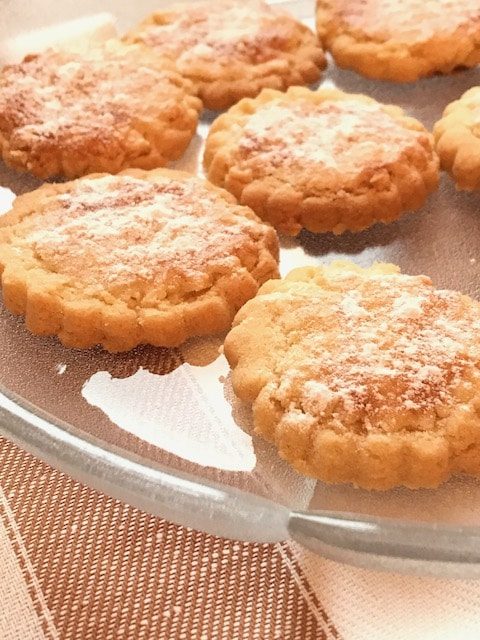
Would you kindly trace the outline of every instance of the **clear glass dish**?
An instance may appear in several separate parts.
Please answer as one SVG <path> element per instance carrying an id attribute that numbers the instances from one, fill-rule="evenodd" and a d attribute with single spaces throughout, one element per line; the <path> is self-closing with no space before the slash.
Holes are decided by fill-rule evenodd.
<path id="1" fill-rule="evenodd" d="M 93 487 L 154 514 L 217 535 L 259 542 L 275 542 L 291 537 L 319 553 L 343 562 L 411 572 L 463 576 L 480 575 L 480 481 L 459 476 L 437 490 L 410 491 L 403 489 L 375 494 L 345 486 L 328 486 L 298 475 L 280 460 L 272 447 L 252 435 L 249 410 L 234 397 L 229 381 L 227 362 L 217 353 L 223 337 L 191 341 L 179 350 L 166 350 L 142 347 L 127 354 L 111 355 L 97 349 L 83 352 L 65 349 L 54 339 L 35 338 L 26 331 L 22 321 L 0 308 L 0 432 L 34 454 Z M 281 265 L 283 273 L 298 265 L 324 263 L 343 256 L 365 266 L 376 260 L 398 263 L 405 272 L 429 274 L 438 286 L 458 289 L 478 298 L 480 294 L 480 229 L 476 194 L 457 193 L 451 180 L 443 175 L 440 188 L 421 211 L 388 226 L 379 225 L 361 234 L 315 236 L 304 231 L 296 240 L 282 238 Z M 480 81 L 480 70 L 460 72 L 448 78 L 433 78 L 408 86 L 369 81 L 354 74 L 338 70 L 331 64 L 321 84 L 371 95 L 381 101 L 399 104 L 430 128 L 448 103 Z M 22 33 L 98 11 L 97 2 L 40 3 L 3 1 L 0 43 Z M 0 163 L 0 212 L 8 209 L 11 197 L 37 187 L 39 180 L 12 172 Z M 118 4 L 111 1 L 102 3 L 102 11 L 111 11 L 118 17 L 121 31 L 161 4 L 157 0 Z M 199 170 L 203 139 L 214 114 L 207 113 L 185 157 L 175 166 L 193 171 Z M 313 25 L 313 2 L 278 2 Z"/>

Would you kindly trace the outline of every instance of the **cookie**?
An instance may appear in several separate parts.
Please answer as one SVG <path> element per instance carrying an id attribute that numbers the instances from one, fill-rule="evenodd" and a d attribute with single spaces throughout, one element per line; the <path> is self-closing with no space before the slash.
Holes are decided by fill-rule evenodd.
<path id="1" fill-rule="evenodd" d="M 474 190 L 480 188 L 480 87 L 474 87 L 469 90 L 458 100 L 447 106 L 441 119 L 435 124 L 434 131 L 436 150 L 440 158 L 442 167 L 452 175 L 458 188 L 464 190 Z"/>
<path id="2" fill-rule="evenodd" d="M 250 209 L 238 205 L 231 195 L 201 179 L 182 172 L 160 169 L 149 172 L 132 169 L 118 175 L 96 174 L 62 184 L 46 185 L 15 200 L 12 211 L 0 218 L 0 266 L 4 303 L 11 312 L 26 316 L 27 329 L 38 335 L 57 335 L 67 347 L 86 348 L 99 344 L 109 351 L 126 351 L 141 343 L 169 347 L 178 345 L 189 337 L 217 333 L 228 329 L 237 310 L 257 292 L 259 284 L 277 276 L 278 242 L 274 229 L 260 222 Z"/>
<path id="3" fill-rule="evenodd" d="M 399 217 L 403 212 L 419 208 L 438 183 L 438 159 L 433 150 L 433 138 L 418 121 L 406 116 L 400 107 L 380 104 L 368 97 L 324 89 L 313 92 L 303 87 L 292 87 L 285 93 L 265 89 L 256 99 L 244 99 L 214 121 L 207 139 L 204 162 L 210 181 L 231 191 L 240 202 L 249 206 L 262 218 L 268 221 L 285 234 L 296 235 L 303 228 L 316 232 L 360 231 L 378 221 L 389 222 Z"/>
<path id="4" fill-rule="evenodd" d="M 233 369 L 232 384 L 237 396 L 253 404 L 255 431 L 275 444 L 281 456 L 302 473 L 331 483 L 351 483 L 367 489 L 388 489 L 401 484 L 411 488 L 435 487 L 455 473 L 480 474 L 480 303 L 458 292 L 435 289 L 428 277 L 403 275 L 395 265 L 379 264 L 365 270 L 350 263 L 335 263 L 329 266 L 302 268 L 292 271 L 284 280 L 270 281 L 261 287 L 256 297 L 241 309 L 225 342 L 225 353 Z"/>
<path id="5" fill-rule="evenodd" d="M 355 71 L 370 78 L 400 82 L 409 82 L 437 73 L 449 73 L 458 68 L 472 67 L 480 63 L 480 6 L 478 0 L 317 0 L 317 30 L 321 42 L 332 54 L 338 66 Z"/>
<path id="6" fill-rule="evenodd" d="M 125 36 L 127 41 L 144 43 L 175 62 L 180 73 L 191 79 L 197 87 L 200 96 L 206 107 L 212 109 L 225 109 L 244 97 L 255 96 L 265 87 L 284 89 L 289 86 L 309 84 L 318 80 L 321 71 L 325 66 L 325 56 L 313 32 L 289 15 L 259 0 L 218 0 L 213 9 L 210 1 L 179 4 L 153 14 Z"/>
<path id="7" fill-rule="evenodd" d="M 201 103 L 193 94 L 193 85 L 179 75 L 169 61 L 162 61 L 146 47 L 126 45 L 112 40 L 103 46 L 76 53 L 52 50 L 28 56 L 19 64 L 6 66 L 0 73 L 0 148 L 4 161 L 14 169 L 29 171 L 42 179 L 63 175 L 71 178 L 98 171 L 114 173 L 129 167 L 148 169 L 162 166 L 182 155 L 195 132 Z"/>

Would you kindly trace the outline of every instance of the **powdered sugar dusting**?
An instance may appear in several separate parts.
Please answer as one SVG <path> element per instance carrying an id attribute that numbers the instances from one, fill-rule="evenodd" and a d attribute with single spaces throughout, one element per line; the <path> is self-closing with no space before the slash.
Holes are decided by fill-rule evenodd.
<path id="1" fill-rule="evenodd" d="M 178 6 L 167 13 L 161 21 L 155 24 L 142 26 L 140 34 L 135 33 L 140 39 L 160 52 L 174 58 L 180 71 L 187 73 L 191 70 L 191 64 L 200 59 L 215 63 L 222 56 L 261 62 L 272 57 L 271 48 L 288 47 L 292 37 L 292 30 L 295 24 L 289 17 L 286 21 L 284 14 L 260 0 L 217 0 L 214 10 L 210 1 L 198 2 L 187 11 Z"/>
<path id="2" fill-rule="evenodd" d="M 292 162 L 313 164 L 345 173 L 357 173 L 367 166 L 382 166 L 396 161 L 400 155 L 419 141 L 424 133 L 407 129 L 382 109 L 382 105 L 351 100 L 327 100 L 318 104 L 309 101 L 285 102 L 278 100 L 264 105 L 246 121 L 239 144 L 239 153 L 249 163 L 254 163 L 269 171 L 273 168 L 290 166 Z"/>
<path id="3" fill-rule="evenodd" d="M 91 145 L 103 145 L 121 141 L 133 118 L 150 117 L 161 110 L 167 96 L 178 101 L 185 96 L 185 91 L 177 75 L 166 69 L 162 69 L 136 47 L 118 46 L 111 44 L 81 53 L 51 50 L 29 57 L 20 64 L 5 67 L 0 76 L 0 129 L 11 138 L 11 146 L 23 149 L 28 146 L 46 149 L 54 140 L 80 146 L 86 137 Z M 111 149 L 109 153 L 120 153 L 122 149 Z M 101 146 L 102 154 L 107 152 Z"/>
<path id="4" fill-rule="evenodd" d="M 71 190 L 51 202 L 44 212 L 34 216 L 28 233 L 23 240 L 23 248 L 30 247 L 36 259 L 41 261 L 48 269 L 71 277 L 93 288 L 116 290 L 121 287 L 134 288 L 140 298 L 146 285 L 155 286 L 155 295 L 161 299 L 179 291 L 197 291 L 211 286 L 213 278 L 222 273 L 229 273 L 239 266 L 238 252 L 246 250 L 254 257 L 259 250 L 255 241 L 262 234 L 263 226 L 243 216 L 243 209 L 227 202 L 213 190 L 206 188 L 200 180 L 193 178 L 180 181 L 158 177 L 152 182 L 125 176 L 109 176 L 98 179 L 83 179 L 72 184 Z"/>
<path id="5" fill-rule="evenodd" d="M 320 413 L 324 411 L 328 404 L 334 399 L 335 395 L 326 384 L 312 380 L 306 382 L 304 386 L 305 392 L 309 399 L 311 405 L 313 405 L 315 411 Z"/>
<path id="6" fill-rule="evenodd" d="M 408 293 L 401 293 L 399 297 L 394 300 L 392 312 L 393 316 L 397 318 L 402 317 L 411 318 L 420 316 L 423 312 L 423 304 L 426 300 L 425 296 L 416 296 Z"/>
<path id="7" fill-rule="evenodd" d="M 334 424 L 351 423 L 350 427 L 361 431 L 406 429 L 410 423 L 419 429 L 418 415 L 432 419 L 439 407 L 452 404 L 455 398 L 467 399 L 473 388 L 472 381 L 480 382 L 480 305 L 457 292 L 435 290 L 427 278 L 388 274 L 352 272 L 346 288 L 342 272 L 329 272 L 329 289 L 299 289 L 297 295 L 306 298 L 301 313 L 304 329 L 294 345 L 303 356 L 295 356 L 296 367 L 281 377 L 273 392 L 276 401 L 287 402 L 286 412 L 301 411 L 310 417 L 328 419 Z M 409 422 L 408 415 L 417 417 Z"/>
<path id="8" fill-rule="evenodd" d="M 359 317 L 367 315 L 367 311 L 360 305 L 361 298 L 357 291 L 353 291 L 347 293 L 343 298 L 341 302 L 340 307 L 342 311 L 346 317 Z"/>
<path id="9" fill-rule="evenodd" d="M 337 10 L 351 27 L 355 29 L 360 29 L 372 37 L 377 37 L 409 43 L 423 41 L 443 33 L 452 33 L 463 25 L 472 32 L 477 29 L 476 23 L 480 17 L 480 9 L 478 0 L 369 0 L 340 0 L 336 5 Z"/>

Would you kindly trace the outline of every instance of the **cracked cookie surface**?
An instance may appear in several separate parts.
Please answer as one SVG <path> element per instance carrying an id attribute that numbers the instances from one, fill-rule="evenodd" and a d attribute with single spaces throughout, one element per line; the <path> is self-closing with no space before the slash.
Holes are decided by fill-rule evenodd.
<path id="1" fill-rule="evenodd" d="M 449 73 L 459 67 L 472 67 L 480 62 L 480 6 L 477 0 L 317 0 L 317 30 L 321 41 L 332 54 L 336 62 L 340 67 L 354 70 L 367 77 L 385 80 L 408 82 L 437 73 Z"/>
<path id="2" fill-rule="evenodd" d="M 441 119 L 435 124 L 434 131 L 436 150 L 440 158 L 442 167 L 452 175 L 458 188 L 469 191 L 480 189 L 480 87 L 473 87 L 463 94 L 461 98 L 453 102 L 447 106 Z"/>
<path id="3" fill-rule="evenodd" d="M 154 13 L 126 36 L 127 42 L 140 42 L 153 48 L 159 55 L 167 57 L 174 61 L 179 72 L 191 79 L 198 89 L 201 98 L 207 108 L 225 109 L 244 97 L 257 95 L 264 86 L 282 90 L 291 85 L 304 85 L 317 81 L 325 64 L 325 57 L 314 33 L 291 16 L 259 0 L 218 0 L 213 10 L 211 2 L 206 1 L 172 6 L 168 9 Z"/>
<path id="4" fill-rule="evenodd" d="M 236 311 L 255 294 L 260 284 L 278 275 L 278 241 L 274 230 L 260 222 L 249 208 L 237 205 L 230 194 L 186 173 L 160 169 L 152 171 L 128 170 L 118 175 L 96 174 L 64 184 L 46 185 L 15 200 L 12 211 L 0 219 L 0 266 L 4 303 L 15 314 L 25 315 L 28 330 L 41 335 L 56 335 L 69 347 L 86 348 L 99 344 L 111 351 L 124 351 L 144 342 L 158 346 L 177 346 L 189 337 L 220 332 L 229 328 Z"/>
<path id="5" fill-rule="evenodd" d="M 480 474 L 480 304 L 459 292 L 435 289 L 428 277 L 403 275 L 395 265 L 379 264 L 365 270 L 350 263 L 334 263 L 330 266 L 294 269 L 285 279 L 267 282 L 239 312 L 225 343 L 225 353 L 233 370 L 232 385 L 240 398 L 253 404 L 255 431 L 276 445 L 281 456 L 302 473 L 329 482 L 351 483 L 369 489 L 388 489 L 401 484 L 412 488 L 437 486 L 454 473 Z"/>
<path id="6" fill-rule="evenodd" d="M 162 61 L 147 48 L 137 45 L 128 46 L 116 41 L 109 41 L 103 46 L 76 53 L 51 50 L 26 57 L 21 63 L 4 67 L 0 72 L 0 149 L 5 163 L 18 170 L 28 171 L 43 179 L 61 175 L 71 178 L 102 171 L 113 173 L 131 167 L 146 169 L 160 167 L 182 155 L 196 131 L 201 102 L 194 94 L 193 85 L 178 74 L 169 61 Z"/>
<path id="7" fill-rule="evenodd" d="M 419 208 L 438 183 L 438 159 L 433 150 L 433 139 L 420 122 L 407 116 L 399 107 L 381 104 L 366 96 L 325 89 L 314 91 L 294 86 L 285 93 L 266 89 L 256 99 L 244 99 L 214 121 L 207 138 L 204 162 L 210 181 L 231 191 L 242 204 L 248 205 L 261 217 L 286 234 L 295 235 L 303 228 L 316 232 L 359 231 L 379 221 L 390 222 L 405 212 Z"/>

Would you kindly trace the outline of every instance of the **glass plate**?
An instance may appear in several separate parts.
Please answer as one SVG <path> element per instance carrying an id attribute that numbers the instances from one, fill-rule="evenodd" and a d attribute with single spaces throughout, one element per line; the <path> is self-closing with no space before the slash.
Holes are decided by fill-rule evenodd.
<path id="1" fill-rule="evenodd" d="M 26 332 L 22 319 L 13 317 L 1 306 L 0 315 L 0 432 L 36 455 L 88 485 L 161 517 L 217 535 L 259 542 L 276 542 L 290 537 L 330 558 L 355 564 L 413 572 L 463 576 L 480 574 L 480 482 L 459 476 L 437 490 L 369 492 L 346 486 L 329 486 L 298 475 L 281 461 L 272 447 L 252 435 L 250 410 L 238 401 L 231 390 L 227 362 L 217 353 L 223 337 L 192 340 L 175 351 L 142 346 L 127 354 L 111 355 L 98 349 L 83 351 L 66 350 L 54 339 L 41 339 Z M 438 286 L 457 289 L 478 298 L 480 294 L 480 227 L 477 208 L 478 194 L 457 193 L 451 180 L 443 175 L 441 185 L 422 210 L 388 226 L 378 225 L 361 234 L 315 235 L 303 231 L 297 239 L 282 239 L 281 266 L 283 274 L 295 266 L 327 262 L 343 256 L 365 266 L 376 260 L 398 263 L 405 273 L 427 273 Z M 321 84 L 371 95 L 381 101 L 399 104 L 430 128 L 448 103 L 480 81 L 478 69 L 404 85 L 368 81 L 355 74 L 339 70 L 331 64 Z M 42 3 L 3 1 L 0 41 L 62 21 L 95 14 L 98 9 L 95 2 Z M 0 206 L 7 211 L 12 196 L 35 188 L 41 182 L 13 172 L 0 163 Z M 118 3 L 102 2 L 102 10 L 115 12 L 121 31 L 155 8 L 160 2 Z M 215 114 L 206 113 L 186 156 L 174 166 L 193 171 L 200 170 L 203 139 Z M 313 2 L 278 2 L 312 25 Z M 91 24 L 108 26 L 108 16 L 99 15 Z M 29 47 L 37 35 L 28 34 Z M 8 49 L 1 45 L 0 56 Z"/>

